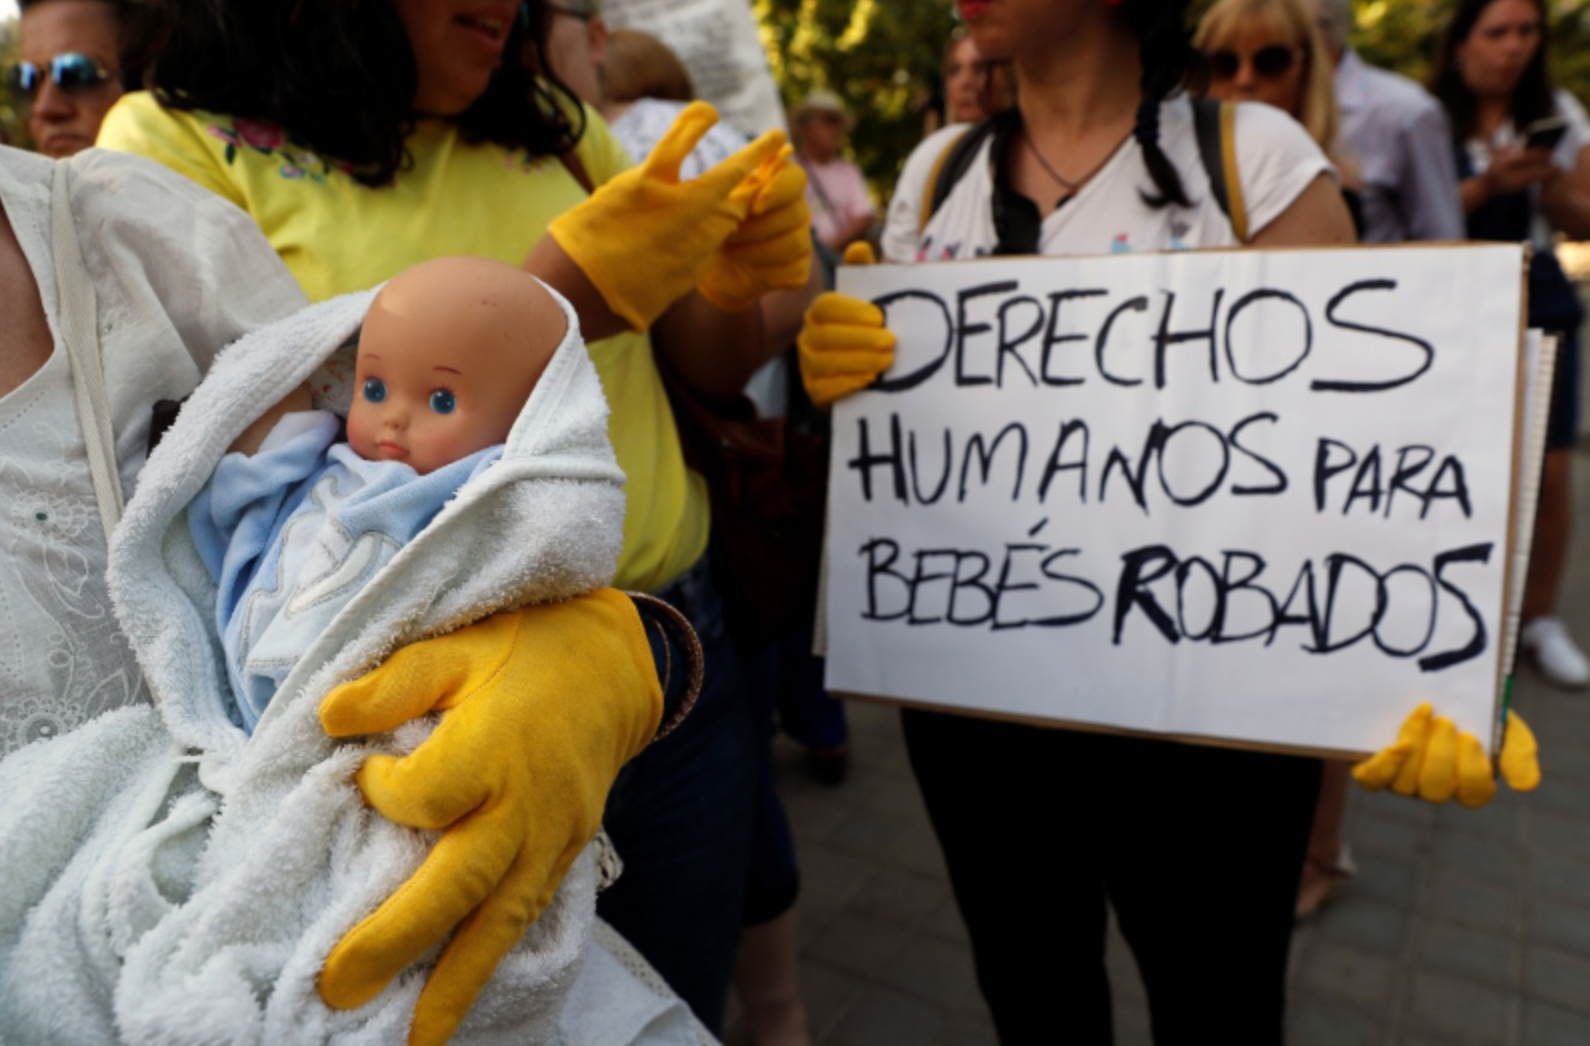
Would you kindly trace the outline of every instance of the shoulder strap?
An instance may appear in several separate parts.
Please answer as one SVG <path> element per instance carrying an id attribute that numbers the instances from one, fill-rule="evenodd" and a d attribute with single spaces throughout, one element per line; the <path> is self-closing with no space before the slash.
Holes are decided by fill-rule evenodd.
<path id="1" fill-rule="evenodd" d="M 52 252 L 54 257 L 60 331 L 73 380 L 75 399 L 91 477 L 107 542 L 124 509 L 98 334 L 97 296 L 84 266 L 66 185 L 66 162 L 56 162 L 52 177 Z"/>
<path id="2" fill-rule="evenodd" d="M 574 150 L 571 149 L 557 155 L 560 161 L 576 181 L 584 190 L 588 196 L 594 193 L 595 187 L 581 159 Z"/>
<path id="3" fill-rule="evenodd" d="M 929 191 L 924 194 L 919 223 L 919 234 L 926 226 L 961 178 L 969 169 L 983 143 L 993 132 L 994 124 L 991 118 L 982 121 L 953 139 L 939 156 L 930 174 L 926 184 Z"/>
<path id="4" fill-rule="evenodd" d="M 1234 128 L 1235 104 L 1206 97 L 1192 99 L 1196 139 L 1201 160 L 1208 176 L 1215 199 L 1231 223 L 1234 234 L 1240 243 L 1249 243 L 1248 215 L 1237 163 Z"/>

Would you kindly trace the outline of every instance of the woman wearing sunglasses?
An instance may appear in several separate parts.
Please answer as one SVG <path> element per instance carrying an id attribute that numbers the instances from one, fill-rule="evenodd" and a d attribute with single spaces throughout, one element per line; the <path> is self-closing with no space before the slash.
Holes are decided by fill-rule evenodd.
<path id="1" fill-rule="evenodd" d="M 1351 162 L 1339 137 L 1340 119 L 1333 86 L 1333 64 L 1317 26 L 1301 0 L 1219 0 L 1204 14 L 1193 40 L 1204 56 L 1209 76 L 1208 95 L 1226 101 L 1262 102 L 1284 111 L 1298 121 L 1332 160 L 1345 185 L 1344 194 L 1356 227 L 1359 223 L 1358 196 L 1351 186 L 1355 182 L 1356 165 Z"/>
<path id="2" fill-rule="evenodd" d="M 8 87 L 26 115 L 30 135 L 38 151 L 52 158 L 63 158 L 93 145 L 103 118 L 125 89 L 120 76 L 123 4 L 110 0 L 33 0 L 22 4 L 19 35 L 21 61 L 7 72 Z"/>
<path id="3" fill-rule="evenodd" d="M 1576 239 L 1590 237 L 1590 122 L 1578 101 L 1553 85 L 1547 67 L 1547 10 L 1537 0 L 1465 0 L 1457 8 L 1439 49 L 1430 86 L 1450 117 L 1461 194 L 1470 238 L 1530 242 L 1534 250 L 1529 273 L 1529 324 L 1560 335 L 1547 432 L 1547 450 L 1524 603 L 1520 645 L 1555 686 L 1576 689 L 1590 685 L 1590 662 L 1554 613 L 1571 537 L 1571 450 L 1578 440 L 1579 331 L 1584 315 L 1578 296 L 1553 254 L 1557 232 Z"/>
<path id="4" fill-rule="evenodd" d="M 1275 1044 L 1282 1042 L 1286 966 L 1297 883 L 1320 778 L 1318 760 L 1199 747 L 1158 739 L 1101 735 L 914 710 L 902 714 L 907 747 L 971 938 L 978 978 L 1002 1043 L 1109 1044 L 1113 1017 L 1103 947 L 1110 904 L 1142 971 L 1158 1041 Z M 960 0 L 958 10 L 983 56 L 1014 62 L 1017 107 L 996 118 L 970 167 L 924 225 L 921 207 L 942 154 L 966 128 L 948 128 L 919 145 L 901 174 L 883 243 L 890 260 L 902 263 L 997 254 L 1080 255 L 1239 245 L 1230 220 L 1215 200 L 1197 148 L 1192 105 L 1181 88 L 1202 64 L 1185 30 L 1186 3 L 1169 0 Z M 1293 120 L 1265 106 L 1239 106 L 1235 115 L 1235 153 L 1255 246 L 1349 243 L 1352 228 L 1325 156 Z M 801 339 L 804 376 L 815 401 L 827 402 L 870 383 L 893 359 L 893 340 L 876 309 L 841 295 L 824 295 L 811 310 Z"/>

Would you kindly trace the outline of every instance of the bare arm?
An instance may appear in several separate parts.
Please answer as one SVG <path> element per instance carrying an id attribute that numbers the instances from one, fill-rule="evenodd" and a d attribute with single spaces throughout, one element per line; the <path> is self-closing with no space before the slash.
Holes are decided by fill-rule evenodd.
<path id="1" fill-rule="evenodd" d="M 719 310 L 698 293 L 692 293 L 669 308 L 652 329 L 653 346 L 687 386 L 708 398 L 728 398 L 738 394 L 764 359 L 762 312 L 754 307 L 741 312 L 727 313 Z"/>
<path id="2" fill-rule="evenodd" d="M 1291 205 L 1253 238 L 1252 246 L 1260 248 L 1345 245 L 1357 242 L 1352 221 L 1335 181 L 1328 174 L 1321 174 L 1295 199 Z"/>
<path id="3" fill-rule="evenodd" d="M 610 309 L 606 301 L 588 277 L 551 236 L 543 236 L 526 257 L 523 268 L 559 292 L 572 304 L 579 319 L 583 337 L 588 341 L 609 337 L 629 329 L 628 324 Z"/>
<path id="4" fill-rule="evenodd" d="M 1483 177 L 1478 175 L 1462 180 L 1459 186 L 1460 201 L 1465 215 L 1471 215 L 1488 201 L 1490 197 Z"/>
<path id="5" fill-rule="evenodd" d="M 1532 185 L 1550 177 L 1555 170 L 1549 151 L 1542 149 L 1525 149 L 1511 147 L 1496 151 L 1486 171 L 1466 179 L 1460 184 L 1460 192 L 1465 214 L 1470 214 L 1496 196 L 1520 192 Z"/>
<path id="6" fill-rule="evenodd" d="M 47 362 L 53 350 L 53 342 L 36 282 L 4 209 L 0 206 L 0 315 L 7 317 L 7 328 L 0 346 L 0 395 L 5 395 L 22 385 Z"/>

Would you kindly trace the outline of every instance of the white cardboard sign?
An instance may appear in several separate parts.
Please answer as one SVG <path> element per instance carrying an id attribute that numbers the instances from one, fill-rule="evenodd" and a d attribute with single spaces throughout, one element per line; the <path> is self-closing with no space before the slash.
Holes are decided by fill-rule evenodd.
<path id="1" fill-rule="evenodd" d="M 1013 259 L 842 269 L 839 288 L 879 304 L 900 341 L 895 365 L 874 388 L 846 399 L 834 411 L 827 579 L 828 685 L 833 690 L 992 714 L 1283 747 L 1361 753 L 1384 746 L 1416 702 L 1429 699 L 1464 730 L 1489 739 L 1497 711 L 1520 396 L 1523 249 L 1514 245 L 1264 252 L 1246 251 Z"/>

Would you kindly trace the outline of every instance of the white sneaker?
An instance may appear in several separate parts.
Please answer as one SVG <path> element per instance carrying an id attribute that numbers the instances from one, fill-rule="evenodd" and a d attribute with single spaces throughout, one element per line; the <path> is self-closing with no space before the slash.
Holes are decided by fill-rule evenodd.
<path id="1" fill-rule="evenodd" d="M 1590 661 L 1575 643 L 1560 620 L 1553 616 L 1541 616 L 1523 625 L 1520 638 L 1523 646 L 1533 657 L 1537 665 L 1549 681 L 1561 688 L 1580 689 L 1590 683 Z"/>

